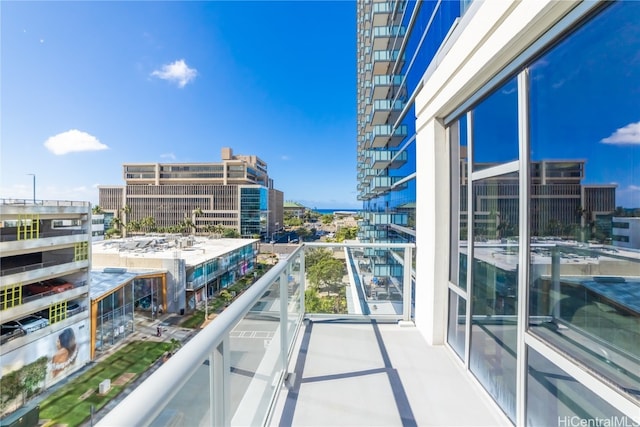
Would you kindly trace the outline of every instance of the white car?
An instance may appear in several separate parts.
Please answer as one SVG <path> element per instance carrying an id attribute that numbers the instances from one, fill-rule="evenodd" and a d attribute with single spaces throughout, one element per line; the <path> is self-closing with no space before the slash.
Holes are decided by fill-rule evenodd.
<path id="1" fill-rule="evenodd" d="M 48 319 L 33 315 L 31 315 L 19 320 L 15 322 L 26 333 L 31 333 L 48 326 L 49 324 Z"/>

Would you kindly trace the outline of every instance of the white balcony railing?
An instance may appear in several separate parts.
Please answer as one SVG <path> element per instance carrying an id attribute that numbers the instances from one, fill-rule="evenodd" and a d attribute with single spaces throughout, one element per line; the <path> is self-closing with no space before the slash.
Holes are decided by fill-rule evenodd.
<path id="1" fill-rule="evenodd" d="M 334 251 L 337 257 L 345 259 L 348 281 L 345 279 L 348 316 L 411 321 L 412 296 L 411 275 L 413 244 L 369 244 L 305 243 L 270 270 L 163 365 L 124 399 L 96 425 L 103 426 L 228 425 L 268 425 L 280 389 L 287 376 L 287 371 L 298 332 L 305 316 L 305 252 L 320 247 Z M 371 264 L 376 261 L 364 259 L 366 247 L 388 252 L 384 263 L 402 261 L 402 275 L 398 277 L 376 277 L 372 275 Z"/>

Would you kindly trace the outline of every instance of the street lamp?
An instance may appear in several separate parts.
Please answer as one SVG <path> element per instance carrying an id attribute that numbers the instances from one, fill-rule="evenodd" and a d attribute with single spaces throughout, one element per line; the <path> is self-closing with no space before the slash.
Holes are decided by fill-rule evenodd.
<path id="1" fill-rule="evenodd" d="M 36 202 L 36 174 L 30 173 L 26 174 L 29 175 L 31 175 L 33 178 L 33 204 L 37 203 Z"/>

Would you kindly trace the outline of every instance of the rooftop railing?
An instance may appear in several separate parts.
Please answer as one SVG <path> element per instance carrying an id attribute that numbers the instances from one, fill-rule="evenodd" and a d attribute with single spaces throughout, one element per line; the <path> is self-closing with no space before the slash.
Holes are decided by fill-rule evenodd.
<path id="1" fill-rule="evenodd" d="M 348 313 L 340 316 L 377 318 L 398 321 L 411 319 L 411 262 L 414 244 L 361 244 L 305 243 L 279 262 L 182 348 L 98 422 L 100 426 L 232 425 L 265 425 L 269 423 L 280 388 L 289 375 L 287 371 L 298 332 L 305 316 L 305 289 L 309 289 L 304 255 L 310 250 L 321 248 L 332 251 L 335 258 L 344 260 L 347 272 L 342 282 L 344 286 Z M 341 293 L 330 285 L 322 293 Z M 365 256 L 365 250 L 375 250 L 375 258 Z"/>

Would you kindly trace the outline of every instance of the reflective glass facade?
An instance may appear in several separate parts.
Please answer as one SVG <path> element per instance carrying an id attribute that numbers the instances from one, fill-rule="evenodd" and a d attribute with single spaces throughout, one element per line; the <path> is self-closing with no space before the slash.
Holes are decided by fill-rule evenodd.
<path id="1" fill-rule="evenodd" d="M 448 316 L 446 342 L 514 424 L 531 425 L 636 425 L 640 418 L 640 247 L 622 247 L 613 235 L 619 217 L 640 217 L 640 121 L 640 61 L 640 2 L 607 2 L 575 5 L 562 12 L 547 31 L 523 49 L 523 53 L 498 67 L 486 84 L 458 102 L 457 110 L 444 120 L 450 155 L 450 250 L 448 268 Z M 484 6 L 473 4 L 467 8 L 479 14 Z M 485 58 L 487 68 L 491 68 L 493 58 Z"/>

